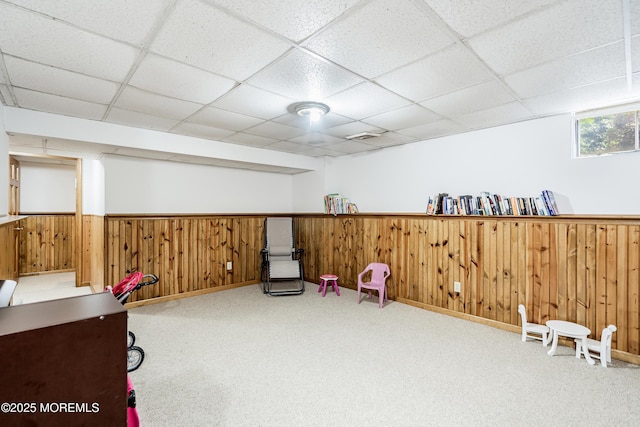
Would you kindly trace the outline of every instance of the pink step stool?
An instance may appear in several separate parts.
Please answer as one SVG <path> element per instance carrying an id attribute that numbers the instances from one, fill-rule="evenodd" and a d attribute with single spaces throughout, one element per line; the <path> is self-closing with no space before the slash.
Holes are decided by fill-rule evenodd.
<path id="1" fill-rule="evenodd" d="M 329 284 L 338 296 L 340 296 L 339 288 L 337 282 L 338 276 L 331 274 L 325 274 L 320 276 L 320 281 L 319 285 L 318 292 L 322 292 L 322 297 L 326 296 L 327 285 Z"/>

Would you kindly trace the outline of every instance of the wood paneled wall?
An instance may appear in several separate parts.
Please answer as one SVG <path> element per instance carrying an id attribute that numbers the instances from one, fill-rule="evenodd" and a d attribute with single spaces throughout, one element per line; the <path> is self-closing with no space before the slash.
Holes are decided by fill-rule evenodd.
<path id="1" fill-rule="evenodd" d="M 17 257 L 17 242 L 16 238 L 18 231 L 14 230 L 19 227 L 19 221 L 11 221 L 1 224 L 0 225 L 0 279 L 4 280 L 7 279 L 18 280 Z"/>
<path id="2" fill-rule="evenodd" d="M 75 214 L 56 214 L 36 215 L 28 214 L 27 218 L 20 220 L 21 232 L 19 246 L 19 275 L 56 271 L 73 270 L 76 264 L 74 251 L 75 233 Z"/>
<path id="3" fill-rule="evenodd" d="M 634 355 L 640 355 L 640 219 L 567 218 L 523 218 L 392 216 L 355 215 L 351 216 L 298 216 L 295 221 L 297 246 L 305 249 L 304 265 L 306 279 L 316 283 L 320 274 L 331 273 L 340 275 L 340 285 L 356 289 L 357 275 L 370 262 L 384 262 L 390 265 L 392 274 L 387 282 L 391 299 L 397 298 L 512 325 L 519 325 L 518 303 L 526 306 L 530 321 L 544 324 L 548 319 L 562 319 L 585 324 L 599 340 L 602 328 L 611 323 L 619 327 L 613 338 L 613 348 Z M 454 281 L 461 281 L 461 293 L 454 293 Z"/>
<path id="4" fill-rule="evenodd" d="M 155 274 L 160 279 L 157 284 L 142 288 L 130 297 L 129 302 L 205 291 L 220 287 L 260 282 L 260 251 L 264 244 L 264 216 L 226 216 L 150 218 L 107 216 L 105 220 L 106 268 L 105 283 L 114 285 L 132 271 L 140 271 L 146 274 Z M 234 268 L 229 272 L 225 266 L 231 260 Z"/>
<path id="5" fill-rule="evenodd" d="M 80 241 L 82 251 L 79 262 L 81 263 L 81 276 L 80 285 L 89 284 L 95 292 L 101 292 L 104 288 L 104 239 L 105 235 L 104 228 L 104 217 L 93 215 L 82 215 L 82 235 Z"/>
<path id="6" fill-rule="evenodd" d="M 340 285 L 356 289 L 357 274 L 371 261 L 389 263 L 392 273 L 388 281 L 389 297 L 516 327 L 520 324 L 517 305 L 525 304 L 530 320 L 541 324 L 550 319 L 565 319 L 587 325 L 598 339 L 604 326 L 612 323 L 619 327 L 613 338 L 613 349 L 635 356 L 640 355 L 640 218 L 522 217 L 428 217 L 420 215 L 359 215 L 346 216 L 295 215 L 296 247 L 304 249 L 305 279 L 316 284 L 321 273 L 339 274 Z M 105 283 L 114 284 L 134 269 L 160 277 L 160 282 L 131 296 L 131 301 L 196 293 L 222 287 L 259 282 L 265 216 L 208 216 L 152 218 L 108 216 L 105 220 L 106 269 Z M 454 292 L 453 281 L 461 281 L 461 293 Z M 233 261 L 232 272 L 226 271 L 226 261 Z"/>

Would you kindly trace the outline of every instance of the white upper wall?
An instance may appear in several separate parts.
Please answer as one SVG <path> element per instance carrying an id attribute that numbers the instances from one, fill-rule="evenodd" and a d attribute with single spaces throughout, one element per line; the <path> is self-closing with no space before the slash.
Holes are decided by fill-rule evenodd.
<path id="1" fill-rule="evenodd" d="M 286 175 L 181 163 L 110 156 L 92 166 L 94 172 L 83 176 L 85 213 L 248 213 L 323 212 L 323 194 L 338 192 L 356 202 L 361 212 L 424 213 L 428 195 L 446 192 L 452 195 L 468 194 L 477 195 L 483 190 L 508 196 L 536 196 L 545 188 L 556 193 L 561 214 L 585 214 L 640 215 L 640 196 L 633 188 L 640 159 L 640 153 L 625 154 L 579 159 L 571 158 L 572 136 L 572 121 L 570 116 L 558 116 L 400 146 L 366 154 L 325 159 L 325 165 L 312 172 L 293 175 Z M 7 213 L 8 193 L 0 199 L 0 207 Z M 6 149 L 6 135 L 0 131 L 0 150 Z M 102 185 L 104 189 L 104 209 L 96 189 Z M 97 197 L 87 208 L 87 190 Z M 6 164 L 0 178 L 7 182 L 1 188 L 8 188 Z M 99 181 L 101 164 L 104 169 L 104 186 Z M 55 212 L 63 209 L 50 206 L 45 211 Z M 85 181 L 91 175 L 93 183 Z"/>
<path id="2" fill-rule="evenodd" d="M 4 114 L 5 108 L 0 102 L 0 159 L 2 159 L 0 162 L 0 217 L 8 215 L 9 199 L 9 167 L 8 154 L 9 138 L 5 131 L 5 121 Z"/>
<path id="3" fill-rule="evenodd" d="M 293 176 L 293 212 L 300 213 L 319 213 L 323 212 L 324 206 L 324 195 L 328 193 L 325 184 L 325 167 L 315 171 L 298 174 Z"/>
<path id="4" fill-rule="evenodd" d="M 105 173 L 103 164 L 100 160 L 82 159 L 82 213 L 85 215 L 94 215 L 103 216 L 105 213 Z"/>
<path id="5" fill-rule="evenodd" d="M 105 174 L 105 209 L 107 214 L 132 213 L 184 214 L 193 213 L 292 213 L 292 176 L 283 174 L 260 172 L 157 160 L 149 160 L 109 155 L 103 159 Z"/>
<path id="6" fill-rule="evenodd" d="M 75 203 L 76 167 L 67 165 L 29 162 L 21 161 L 20 166 L 20 211 L 30 213 L 75 213 L 76 209 Z"/>
<path id="7" fill-rule="evenodd" d="M 453 196 L 465 194 L 478 195 L 481 190 L 508 196 L 529 197 L 539 195 L 542 190 L 551 190 L 555 193 L 561 214 L 609 214 L 640 215 L 640 195 L 634 188 L 640 163 L 640 153 L 622 154 L 592 158 L 573 159 L 571 155 L 572 141 L 572 118 L 565 115 L 525 122 L 400 146 L 368 154 L 334 158 L 327 162 L 325 174 L 327 192 L 339 192 L 357 204 L 361 212 L 384 212 L 425 213 L 427 196 L 445 192 Z"/>

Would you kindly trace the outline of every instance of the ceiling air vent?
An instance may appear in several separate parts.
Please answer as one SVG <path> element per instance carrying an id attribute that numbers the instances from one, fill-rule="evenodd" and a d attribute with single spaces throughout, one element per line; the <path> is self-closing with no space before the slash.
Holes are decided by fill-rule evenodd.
<path id="1" fill-rule="evenodd" d="M 351 135 L 345 137 L 346 139 L 351 140 L 361 141 L 373 138 L 379 137 L 383 134 L 379 133 L 365 132 L 355 134 Z"/>

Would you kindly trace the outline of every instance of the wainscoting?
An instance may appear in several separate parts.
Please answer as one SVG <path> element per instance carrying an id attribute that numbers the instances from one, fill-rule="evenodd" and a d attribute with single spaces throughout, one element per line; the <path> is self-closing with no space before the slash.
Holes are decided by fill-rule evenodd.
<path id="1" fill-rule="evenodd" d="M 131 296 L 130 301 L 138 301 L 147 299 L 205 292 L 221 288 L 259 282 L 260 276 L 260 251 L 264 244 L 264 216 L 210 216 L 149 218 L 108 216 L 105 222 L 106 243 L 105 262 L 105 283 L 115 285 L 131 271 L 156 274 L 160 280 L 157 284 L 143 288 Z M 227 270 L 227 262 L 232 262 L 233 269 Z"/>
<path id="2" fill-rule="evenodd" d="M 70 271 L 76 268 L 75 239 L 75 214 L 27 214 L 27 217 L 19 221 L 20 232 L 19 241 L 19 275 L 25 275 L 56 271 Z"/>
<path id="3" fill-rule="evenodd" d="M 519 217 L 443 217 L 372 215 L 348 216 L 297 216 L 296 221 L 298 246 L 305 248 L 305 275 L 314 282 L 321 273 L 331 273 L 339 275 L 341 286 L 356 288 L 358 273 L 370 262 L 376 261 L 389 263 L 392 273 L 388 281 L 390 297 L 421 306 L 431 307 L 513 325 L 519 325 L 518 304 L 525 304 L 532 322 L 543 323 L 550 319 L 570 320 L 586 325 L 598 339 L 604 326 L 612 323 L 619 327 L 613 339 L 615 349 L 635 355 L 640 354 L 640 223 L 639 218 Z M 461 281 L 461 293 L 454 292 L 454 281 Z"/>
<path id="4" fill-rule="evenodd" d="M 316 284 L 323 273 L 338 274 L 341 286 L 356 289 L 357 274 L 371 261 L 388 262 L 392 272 L 388 283 L 390 298 L 425 308 L 434 309 L 478 321 L 485 321 L 515 329 L 519 326 L 518 304 L 525 304 L 531 321 L 542 323 L 550 319 L 564 319 L 584 324 L 592 330 L 592 337 L 599 338 L 601 330 L 611 322 L 619 328 L 612 338 L 616 356 L 639 363 L 640 348 L 640 218 L 590 217 L 474 217 L 407 215 L 359 215 L 342 216 L 312 215 L 294 215 L 297 247 L 305 249 L 304 261 L 305 279 Z M 159 283 L 132 296 L 132 301 L 196 294 L 260 281 L 260 251 L 263 246 L 264 216 L 229 215 L 225 216 L 175 216 L 158 218 L 107 216 L 105 220 L 105 283 L 115 284 L 130 271 L 137 270 L 158 275 Z M 461 282 L 461 293 L 454 292 L 454 281 Z M 228 261 L 234 262 L 232 271 L 225 269 Z"/>

